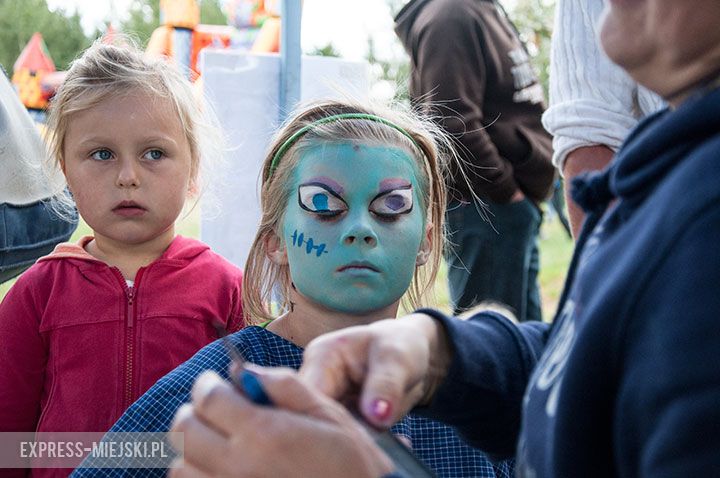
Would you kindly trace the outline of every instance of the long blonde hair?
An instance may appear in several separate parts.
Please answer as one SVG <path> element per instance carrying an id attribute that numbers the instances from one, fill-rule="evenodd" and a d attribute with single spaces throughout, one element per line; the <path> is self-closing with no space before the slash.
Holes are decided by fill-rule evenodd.
<path id="1" fill-rule="evenodd" d="M 448 137 L 432 122 L 412 113 L 386 107 L 362 105 L 344 101 L 327 101 L 306 106 L 289 119 L 275 136 L 263 164 L 260 190 L 261 196 L 261 217 L 259 226 L 246 263 L 242 296 L 246 322 L 257 323 L 272 319 L 275 315 L 272 306 L 274 299 L 281 311 L 288 310 L 292 285 L 288 265 L 279 265 L 269 260 L 267 247 L 269 237 L 279 236 L 291 191 L 288 186 L 303 150 L 319 142 L 335 142 L 349 140 L 358 140 L 402 148 L 417 162 L 419 174 L 419 194 L 422 210 L 427 212 L 426 222 L 431 224 L 431 250 L 426 266 L 416 268 L 412 283 L 403 299 L 405 306 L 418 307 L 423 296 L 431 288 L 439 269 L 444 241 L 444 218 L 446 203 L 445 170 L 446 158 L 454 154 Z M 381 122 L 364 119 L 341 119 L 320 124 L 315 123 L 331 115 L 363 114 L 376 116 L 402 128 L 402 132 Z M 309 125 L 313 125 L 288 147 L 288 139 Z M 273 159 L 282 147 L 284 151 L 279 161 L 273 164 Z"/>

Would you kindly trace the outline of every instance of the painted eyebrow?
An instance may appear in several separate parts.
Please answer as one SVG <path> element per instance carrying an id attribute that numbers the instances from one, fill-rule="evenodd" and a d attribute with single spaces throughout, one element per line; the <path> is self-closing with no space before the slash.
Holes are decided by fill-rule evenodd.
<path id="1" fill-rule="evenodd" d="M 381 180 L 379 190 L 381 195 L 390 191 L 400 189 L 411 189 L 412 185 L 409 181 L 399 178 L 390 178 L 390 179 Z"/>
<path id="2" fill-rule="evenodd" d="M 381 190 L 377 195 L 372 198 L 371 203 L 377 199 L 393 191 L 400 190 L 411 190 L 413 186 L 409 183 L 405 182 L 404 184 L 395 184 L 395 186 L 385 190 Z"/>
<path id="3" fill-rule="evenodd" d="M 344 203 L 347 204 L 345 200 L 338 193 L 332 189 L 332 186 L 318 181 L 312 181 L 303 183 L 298 186 L 298 200 L 300 200 L 300 188 L 307 186 L 315 186 L 321 188 Z M 342 190 L 342 187 L 339 188 Z"/>
<path id="4" fill-rule="evenodd" d="M 322 186 L 339 195 L 344 194 L 344 188 L 338 183 L 332 179 L 328 177 L 322 176 L 312 178 L 306 183 L 300 185 L 311 185 Z"/>

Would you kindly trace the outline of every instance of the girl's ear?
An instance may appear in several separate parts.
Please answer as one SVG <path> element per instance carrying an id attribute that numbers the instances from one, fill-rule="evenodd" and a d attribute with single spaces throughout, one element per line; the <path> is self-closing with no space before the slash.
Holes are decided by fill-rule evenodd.
<path id="1" fill-rule="evenodd" d="M 196 197 L 199 193 L 199 188 L 198 184 L 197 179 L 191 179 L 188 186 L 188 197 Z"/>
<path id="2" fill-rule="evenodd" d="M 264 244 L 267 256 L 274 263 L 281 266 L 288 265 L 287 250 L 281 239 L 273 231 L 265 236 L 264 240 Z"/>
<path id="3" fill-rule="evenodd" d="M 432 223 L 427 223 L 425 230 L 425 236 L 420 246 L 416 259 L 416 266 L 421 266 L 427 263 L 429 257 L 432 250 Z"/>

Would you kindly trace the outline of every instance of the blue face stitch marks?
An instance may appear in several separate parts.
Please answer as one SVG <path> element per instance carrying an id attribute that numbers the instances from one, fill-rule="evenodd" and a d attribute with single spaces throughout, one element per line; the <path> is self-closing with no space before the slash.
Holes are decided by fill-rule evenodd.
<path id="1" fill-rule="evenodd" d="M 298 293 L 330 309 L 348 313 L 367 313 L 396 303 L 408 288 L 415 270 L 417 255 L 425 235 L 425 212 L 415 204 L 420 204 L 416 164 L 409 154 L 402 149 L 349 141 L 333 143 L 318 143 L 303 152 L 292 178 L 292 192 L 286 208 L 282 233 L 288 240 L 286 248 L 291 277 Z"/>
<path id="2" fill-rule="evenodd" d="M 307 241 L 305 240 L 304 233 L 298 233 L 296 229 L 291 236 L 293 246 L 301 247 L 305 244 L 305 249 L 307 254 L 311 254 L 315 250 L 316 257 L 320 257 L 323 253 L 327 254 L 329 252 L 325 249 L 327 244 L 315 244 L 312 238 L 308 238 Z"/>

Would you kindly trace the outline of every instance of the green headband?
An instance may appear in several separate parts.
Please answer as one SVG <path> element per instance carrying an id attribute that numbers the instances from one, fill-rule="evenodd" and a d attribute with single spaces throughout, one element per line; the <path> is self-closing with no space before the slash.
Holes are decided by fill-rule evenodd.
<path id="1" fill-rule="evenodd" d="M 396 130 L 408 138 L 417 147 L 422 151 L 422 149 L 412 136 L 403 128 L 396 124 L 386 119 L 375 115 L 363 113 L 345 113 L 341 114 L 336 114 L 313 121 L 297 131 L 286 140 L 279 148 L 273 158 L 269 170 L 268 179 L 271 177 L 277 168 L 281 159 L 300 137 L 316 126 L 341 120 L 350 119 L 358 119 L 376 122 L 386 125 Z"/>

